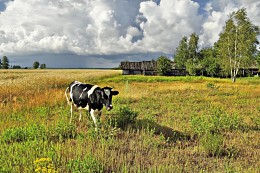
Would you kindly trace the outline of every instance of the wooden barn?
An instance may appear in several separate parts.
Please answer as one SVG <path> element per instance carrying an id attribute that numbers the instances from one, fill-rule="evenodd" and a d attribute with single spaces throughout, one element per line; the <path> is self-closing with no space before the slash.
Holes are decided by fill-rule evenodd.
<path id="1" fill-rule="evenodd" d="M 157 75 L 157 62 L 155 61 L 147 61 L 137 62 L 133 62 L 123 61 L 125 62 L 121 62 L 121 68 L 123 71 L 123 75 L 134 75 L 138 74 L 145 75 Z"/>
<path id="2" fill-rule="evenodd" d="M 157 62 L 153 60 L 151 61 L 133 62 L 125 61 L 121 62 L 121 64 L 120 66 L 122 70 L 123 75 L 145 75 L 156 76 L 157 74 Z M 256 66 L 255 64 L 250 67 L 244 68 L 240 68 L 240 70 L 238 76 L 242 77 L 260 75 L 260 71 L 257 65 Z M 173 61 L 171 71 L 170 70 L 167 74 L 167 76 L 184 76 L 188 75 L 188 71 L 187 73 L 186 69 L 182 69 L 176 68 L 176 65 Z M 197 75 L 203 75 L 198 73 L 197 73 Z"/>
<path id="3" fill-rule="evenodd" d="M 136 74 L 143 75 L 147 75 L 156 76 L 157 74 L 157 62 L 153 60 L 151 61 L 133 62 L 129 62 L 127 61 L 121 62 L 121 68 L 123 72 L 123 75 L 138 75 Z M 174 62 L 172 62 L 172 68 L 168 75 L 169 76 L 183 76 L 187 75 L 187 73 L 185 69 L 177 69 Z"/>
<path id="4" fill-rule="evenodd" d="M 240 76 L 244 76 L 242 77 L 249 76 L 253 76 L 257 75 L 257 77 L 260 73 L 260 71 L 258 67 L 256 66 L 252 66 L 248 68 L 243 68 L 239 69 L 241 70 Z"/>

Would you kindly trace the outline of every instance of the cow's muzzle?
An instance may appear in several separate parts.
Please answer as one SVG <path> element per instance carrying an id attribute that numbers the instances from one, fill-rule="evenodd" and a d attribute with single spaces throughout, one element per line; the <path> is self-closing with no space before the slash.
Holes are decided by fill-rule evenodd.
<path id="1" fill-rule="evenodd" d="M 112 107 L 114 106 L 110 105 L 106 107 L 109 112 L 110 110 L 114 108 Z"/>

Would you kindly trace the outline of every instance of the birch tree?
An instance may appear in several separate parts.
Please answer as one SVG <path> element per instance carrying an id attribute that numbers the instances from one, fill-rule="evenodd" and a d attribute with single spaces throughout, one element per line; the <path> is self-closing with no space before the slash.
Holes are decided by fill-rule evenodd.
<path id="1" fill-rule="evenodd" d="M 244 8 L 232 13 L 229 17 L 225 24 L 223 31 L 220 35 L 219 41 L 217 43 L 217 53 L 223 70 L 229 70 L 232 82 L 235 82 L 236 80 L 239 69 L 249 67 L 253 61 L 256 55 L 257 49 L 256 47 L 258 43 L 257 38 L 259 34 L 259 27 L 253 25 L 247 16 L 246 10 L 247 9 Z"/>

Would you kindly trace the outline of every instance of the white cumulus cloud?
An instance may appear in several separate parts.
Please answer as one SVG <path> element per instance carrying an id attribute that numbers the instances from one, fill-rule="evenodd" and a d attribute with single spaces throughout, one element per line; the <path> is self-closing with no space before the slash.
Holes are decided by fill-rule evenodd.
<path id="1" fill-rule="evenodd" d="M 219 35 L 223 30 L 223 28 L 228 17 L 231 13 L 238 10 L 238 9 L 245 8 L 247 9 L 247 13 L 249 18 L 252 22 L 255 25 L 260 26 L 260 1 L 258 0 L 234 0 L 230 1 L 222 0 L 211 0 L 206 4 L 205 9 L 208 13 L 208 15 L 204 22 L 202 24 L 202 30 L 200 34 L 201 44 L 203 46 L 211 46 L 219 39 Z"/>
<path id="2" fill-rule="evenodd" d="M 229 1 L 223 0 L 209 0 L 203 8 L 194 0 L 163 0 L 157 1 L 135 0 L 15 0 L 13 1 L 6 1 L 6 9 L 0 13 L 0 54 L 4 54 L 14 56 L 20 56 L 49 53 L 54 54 L 74 54 L 87 56 L 100 55 L 106 55 L 133 54 L 150 52 L 173 54 L 181 38 L 195 32 L 200 35 L 200 44 L 204 46 L 212 46 L 218 39 L 228 15 L 232 12 L 243 7 L 247 8 L 248 15 L 254 24 L 260 25 L 260 0 L 233 0 Z M 205 9 L 204 14 L 199 12 L 201 8 Z"/>
<path id="3" fill-rule="evenodd" d="M 7 3 L 7 7 L 5 11 L 1 13 L 0 18 L 0 52 L 12 54 L 25 54 L 53 52 L 62 53 L 70 52 L 78 54 L 88 55 L 95 54 L 108 54 L 123 51 L 127 51 L 131 45 L 131 40 L 121 45 L 122 40 L 121 37 L 126 35 L 129 27 L 134 20 L 139 8 L 139 1 L 134 2 L 122 1 L 90 0 L 15 0 Z M 129 9 L 132 14 L 131 15 L 127 15 L 127 9 Z M 127 16 L 134 18 L 132 20 L 125 18 Z"/>
<path id="4" fill-rule="evenodd" d="M 199 30 L 202 16 L 198 15 L 199 5 L 190 0 L 161 0 L 159 4 L 152 1 L 128 0 L 115 0 L 111 1 L 103 0 L 14 0 L 6 3 L 7 9 L 0 14 L 0 51 L 2 54 L 21 55 L 26 55 L 44 53 L 73 53 L 81 55 L 104 55 L 126 53 L 159 52 L 172 53 L 182 36 L 186 35 Z"/>
<path id="5" fill-rule="evenodd" d="M 161 0 L 159 5 L 151 1 L 145 2 L 140 3 L 140 12 L 146 20 L 141 23 L 140 26 L 143 31 L 144 37 L 139 45 L 141 45 L 148 50 L 153 51 L 159 51 L 169 53 L 173 53 L 174 50 L 178 45 L 181 38 L 186 35 L 190 35 L 192 32 L 199 31 L 200 27 L 200 23 L 202 22 L 202 16 L 198 14 L 199 6 L 198 4 L 192 1 L 188 0 L 170 0 L 172 1 L 166 0 Z"/>

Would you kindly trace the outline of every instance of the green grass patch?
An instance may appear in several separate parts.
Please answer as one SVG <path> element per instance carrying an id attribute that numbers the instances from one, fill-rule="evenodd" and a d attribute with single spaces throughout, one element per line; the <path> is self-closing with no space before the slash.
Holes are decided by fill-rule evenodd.
<path id="1" fill-rule="evenodd" d="M 67 171 L 70 172 L 76 172 L 93 173 L 100 173 L 104 172 L 104 168 L 101 162 L 97 161 L 99 160 L 94 157 L 95 156 L 90 155 L 86 155 L 83 159 L 74 159 L 69 161 L 67 165 Z"/>
<path id="2" fill-rule="evenodd" d="M 51 140 L 55 141 L 67 139 L 75 138 L 77 134 L 76 130 L 76 126 L 72 124 L 70 124 L 64 121 L 59 121 L 56 125 L 48 127 L 45 126 L 40 124 L 34 124 L 24 127 L 17 127 L 6 129 L 2 132 L 1 137 L 1 141 L 5 143 L 24 142 L 24 141 L 37 140 Z"/>
<path id="3" fill-rule="evenodd" d="M 18 127 L 7 129 L 6 130 L 2 132 L 1 137 L 1 141 L 6 143 L 21 142 L 29 140 L 38 140 L 43 139 L 47 137 L 47 134 L 45 126 L 33 124 L 27 127 Z"/>
<path id="4" fill-rule="evenodd" d="M 147 83 L 162 82 L 172 82 L 176 81 L 187 82 L 201 82 L 208 78 L 204 77 L 192 76 L 152 76 L 134 75 L 127 75 L 123 76 L 119 76 L 111 77 L 104 79 L 107 82 L 113 82 L 117 83 L 126 82 L 143 82 Z"/>

